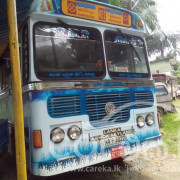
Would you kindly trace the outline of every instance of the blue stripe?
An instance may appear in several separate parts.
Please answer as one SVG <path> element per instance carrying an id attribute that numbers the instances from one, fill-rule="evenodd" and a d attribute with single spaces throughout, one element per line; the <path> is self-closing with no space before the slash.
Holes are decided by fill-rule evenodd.
<path id="1" fill-rule="evenodd" d="M 95 9 L 96 8 L 95 5 L 85 4 L 87 3 L 76 2 L 76 6 L 78 6 L 91 9 Z"/>
<path id="2" fill-rule="evenodd" d="M 107 7 L 106 12 L 116 14 L 122 16 L 122 13 L 118 11 L 112 10 L 114 9 L 108 9 Z"/>
<path id="3" fill-rule="evenodd" d="M 56 4 L 54 0 L 52 0 L 52 3 L 55 11 L 57 11 L 57 9 Z"/>

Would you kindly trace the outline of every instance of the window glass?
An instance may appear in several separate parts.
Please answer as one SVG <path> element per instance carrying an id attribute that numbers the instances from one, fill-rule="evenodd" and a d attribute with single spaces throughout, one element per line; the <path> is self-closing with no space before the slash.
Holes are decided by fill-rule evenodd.
<path id="1" fill-rule="evenodd" d="M 60 25 L 48 24 L 44 24 L 36 24 L 34 28 L 35 48 L 35 67 L 36 73 L 39 78 L 73 78 L 95 78 L 103 76 L 105 74 L 104 61 L 102 47 L 102 41 L 100 32 L 96 29 L 92 28 L 68 27 L 61 27 Z"/>
<path id="2" fill-rule="evenodd" d="M 158 96 L 168 95 L 168 91 L 167 90 L 163 85 L 158 85 L 160 86 L 155 86 L 156 94 Z"/>
<path id="3" fill-rule="evenodd" d="M 3 58 L 1 59 L 0 60 L 0 88 L 1 90 L 5 90 L 5 89 L 9 88 L 10 84 L 11 72 L 9 59 Z"/>
<path id="4" fill-rule="evenodd" d="M 153 78 L 155 81 L 156 82 L 160 82 L 166 84 L 166 80 L 164 76 L 153 76 Z M 167 82 L 169 81 L 168 79 Z"/>
<path id="5" fill-rule="evenodd" d="M 141 38 L 133 36 L 122 34 L 122 35 L 117 32 L 107 31 L 106 30 L 105 34 L 106 58 L 108 62 L 108 66 L 110 75 L 117 77 L 134 77 L 138 78 L 145 77 L 149 77 L 149 73 L 148 70 L 146 57 L 145 53 L 145 49 L 144 42 Z"/>

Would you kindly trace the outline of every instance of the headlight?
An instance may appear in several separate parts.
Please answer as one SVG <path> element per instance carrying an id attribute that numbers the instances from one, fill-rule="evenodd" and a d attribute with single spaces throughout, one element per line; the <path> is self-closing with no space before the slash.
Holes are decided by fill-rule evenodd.
<path id="1" fill-rule="evenodd" d="M 64 136 L 65 136 L 64 132 L 61 128 L 57 127 L 55 128 L 51 131 L 50 136 L 51 141 L 55 143 L 59 143 L 63 141 L 64 140 Z"/>
<path id="2" fill-rule="evenodd" d="M 81 130 L 78 126 L 74 125 L 72 126 L 68 129 L 68 135 L 71 140 L 76 140 L 80 137 L 81 133 Z"/>
<path id="3" fill-rule="evenodd" d="M 138 127 L 143 127 L 145 124 L 145 120 L 143 116 L 138 116 L 137 119 L 137 123 Z"/>
<path id="4" fill-rule="evenodd" d="M 154 124 L 154 117 L 153 116 L 149 114 L 149 115 L 146 116 L 146 121 L 147 125 L 151 126 L 152 125 Z"/>

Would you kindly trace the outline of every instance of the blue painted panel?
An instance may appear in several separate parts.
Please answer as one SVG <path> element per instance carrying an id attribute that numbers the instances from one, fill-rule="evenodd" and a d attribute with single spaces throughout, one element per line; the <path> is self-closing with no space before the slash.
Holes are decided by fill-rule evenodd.
<path id="1" fill-rule="evenodd" d="M 90 119 L 90 123 L 95 127 L 102 126 L 107 124 L 116 123 L 120 123 L 128 121 L 130 117 L 130 109 L 136 109 L 152 107 L 154 104 L 154 100 L 153 96 L 154 92 L 154 87 L 141 87 L 136 88 L 119 88 L 97 89 L 90 89 L 70 90 L 48 91 L 32 92 L 31 100 L 32 102 L 41 101 L 47 101 L 47 110 L 51 118 L 55 118 L 68 117 L 72 116 L 88 114 Z M 111 115 L 107 115 L 106 110 L 105 112 L 105 107 L 108 102 L 112 102 L 115 106 L 115 112 Z"/>

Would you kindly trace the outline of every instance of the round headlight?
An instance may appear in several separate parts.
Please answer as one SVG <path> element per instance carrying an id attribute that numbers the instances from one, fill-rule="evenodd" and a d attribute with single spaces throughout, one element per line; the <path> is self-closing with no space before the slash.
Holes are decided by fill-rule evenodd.
<path id="1" fill-rule="evenodd" d="M 50 136 L 51 141 L 55 143 L 59 143 L 63 141 L 65 136 L 65 134 L 63 130 L 61 128 L 57 127 L 55 128 L 51 131 Z"/>
<path id="2" fill-rule="evenodd" d="M 68 129 L 68 135 L 71 140 L 76 140 L 80 137 L 81 133 L 81 130 L 78 126 L 74 125 L 72 126 Z"/>
<path id="3" fill-rule="evenodd" d="M 143 116 L 138 116 L 137 119 L 137 123 L 138 127 L 143 127 L 145 124 L 145 120 Z"/>
<path id="4" fill-rule="evenodd" d="M 154 124 L 154 117 L 153 116 L 149 114 L 149 115 L 146 116 L 146 121 L 147 125 L 151 126 L 152 125 Z"/>

